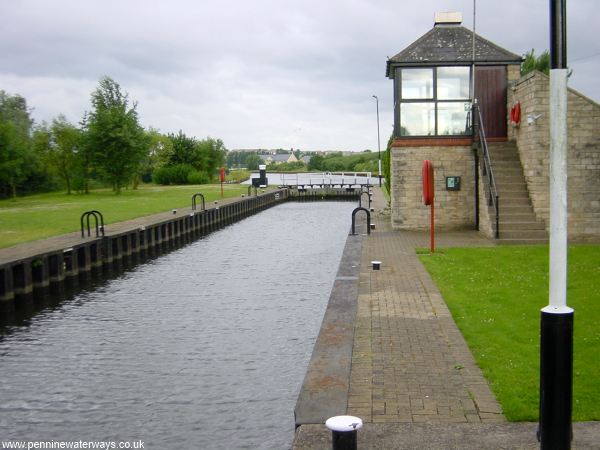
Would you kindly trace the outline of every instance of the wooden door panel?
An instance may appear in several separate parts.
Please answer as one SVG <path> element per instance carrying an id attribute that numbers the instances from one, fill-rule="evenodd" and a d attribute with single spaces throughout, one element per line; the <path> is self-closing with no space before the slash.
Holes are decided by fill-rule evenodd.
<path id="1" fill-rule="evenodd" d="M 489 138 L 506 138 L 507 134 L 507 109 L 506 98 L 507 78 L 505 66 L 477 66 L 475 74 L 475 96 L 481 109 L 486 135 Z"/>

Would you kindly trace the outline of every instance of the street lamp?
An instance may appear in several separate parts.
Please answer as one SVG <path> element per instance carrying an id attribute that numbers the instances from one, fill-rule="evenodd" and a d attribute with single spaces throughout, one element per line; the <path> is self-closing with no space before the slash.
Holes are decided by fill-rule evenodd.
<path id="1" fill-rule="evenodd" d="M 378 167 L 379 187 L 383 186 L 382 185 L 381 176 L 381 160 L 380 139 L 379 118 L 378 97 L 375 95 L 371 96 L 376 99 L 377 120 L 377 124 L 378 146 Z"/>

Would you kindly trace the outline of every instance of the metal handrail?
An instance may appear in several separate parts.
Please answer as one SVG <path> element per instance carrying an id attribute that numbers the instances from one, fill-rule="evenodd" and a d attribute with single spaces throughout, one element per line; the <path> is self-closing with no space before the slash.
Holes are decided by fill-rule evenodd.
<path id="1" fill-rule="evenodd" d="M 494 207 L 495 211 L 495 238 L 499 239 L 499 196 L 496 185 L 495 178 L 493 171 L 488 147 L 481 110 L 475 102 L 473 107 L 477 109 L 477 115 L 478 121 L 477 128 L 480 145 L 483 155 L 483 175 L 488 176 L 489 201 L 488 205 Z"/>
<path id="2" fill-rule="evenodd" d="M 371 235 L 370 234 L 371 228 L 371 216 L 369 210 L 363 207 L 359 206 L 353 210 L 352 215 L 351 234 L 355 236 L 355 218 L 356 214 L 360 211 L 364 211 L 366 213 L 367 219 L 367 234 Z"/>
<path id="3" fill-rule="evenodd" d="M 99 211 L 95 210 L 91 210 L 83 213 L 80 219 L 81 229 L 81 235 L 83 239 L 85 237 L 84 230 L 84 218 L 88 219 L 87 220 L 87 234 L 89 238 L 91 236 L 90 225 L 90 216 L 93 216 L 95 220 L 96 237 L 100 237 L 100 233 L 105 236 L 104 224 L 103 215 Z M 100 221 L 100 226 L 98 225 Z"/>
<path id="4" fill-rule="evenodd" d="M 193 195 L 192 200 L 192 210 L 195 211 L 196 209 L 196 197 L 200 197 L 201 199 L 202 211 L 204 211 L 206 210 L 205 205 L 205 198 L 202 193 L 197 193 Z"/>

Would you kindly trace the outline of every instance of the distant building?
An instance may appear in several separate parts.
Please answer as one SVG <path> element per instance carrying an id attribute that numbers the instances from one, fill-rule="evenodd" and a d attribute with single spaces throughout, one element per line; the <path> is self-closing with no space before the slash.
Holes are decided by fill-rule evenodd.
<path id="1" fill-rule="evenodd" d="M 293 153 L 287 154 L 281 154 L 261 155 L 266 164 L 276 164 L 287 163 L 298 162 L 298 160 Z"/>

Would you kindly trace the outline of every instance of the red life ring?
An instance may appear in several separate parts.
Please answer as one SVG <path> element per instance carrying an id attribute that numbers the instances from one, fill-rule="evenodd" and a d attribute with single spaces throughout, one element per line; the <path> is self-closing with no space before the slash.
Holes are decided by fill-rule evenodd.
<path id="1" fill-rule="evenodd" d="M 521 107 L 520 102 L 516 101 L 513 105 L 510 112 L 510 122 L 513 127 L 517 127 L 520 125 L 521 117 Z"/>
<path id="2" fill-rule="evenodd" d="M 423 160 L 422 171 L 423 195 L 423 201 L 425 205 L 431 205 L 434 200 L 434 170 L 432 162 L 429 160 Z"/>

